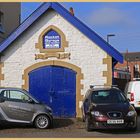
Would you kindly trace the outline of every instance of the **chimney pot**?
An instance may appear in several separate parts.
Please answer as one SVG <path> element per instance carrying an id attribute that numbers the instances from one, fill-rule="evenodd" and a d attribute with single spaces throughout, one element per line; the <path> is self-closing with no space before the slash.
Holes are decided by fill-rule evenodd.
<path id="1" fill-rule="evenodd" d="M 71 8 L 70 6 L 69 11 L 71 14 L 72 15 L 74 16 L 74 11 L 72 7 Z"/>

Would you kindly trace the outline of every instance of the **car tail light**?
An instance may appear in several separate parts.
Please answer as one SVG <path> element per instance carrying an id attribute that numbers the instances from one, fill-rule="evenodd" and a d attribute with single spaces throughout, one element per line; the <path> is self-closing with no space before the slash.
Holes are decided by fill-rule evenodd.
<path id="1" fill-rule="evenodd" d="M 134 101 L 134 93 L 131 93 L 130 96 L 130 101 Z"/>

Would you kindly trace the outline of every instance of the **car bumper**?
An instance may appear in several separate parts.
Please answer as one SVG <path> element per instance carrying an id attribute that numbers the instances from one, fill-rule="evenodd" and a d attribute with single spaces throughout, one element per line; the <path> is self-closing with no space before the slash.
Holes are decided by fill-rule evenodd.
<path id="1" fill-rule="evenodd" d="M 132 123 L 128 122 L 123 124 L 108 124 L 105 122 L 95 122 L 95 124 L 90 126 L 92 127 L 90 128 L 95 129 L 127 129 L 134 128 L 137 126 L 133 124 L 135 123 L 134 122 L 130 122 Z"/>
<path id="2" fill-rule="evenodd" d="M 124 123 L 122 124 L 109 124 L 108 125 L 107 120 L 103 121 L 96 120 L 96 119 L 91 121 L 90 124 L 90 128 L 95 129 L 131 129 L 132 127 L 132 129 L 136 127 L 137 125 L 136 117 L 134 118 L 124 119 Z"/>

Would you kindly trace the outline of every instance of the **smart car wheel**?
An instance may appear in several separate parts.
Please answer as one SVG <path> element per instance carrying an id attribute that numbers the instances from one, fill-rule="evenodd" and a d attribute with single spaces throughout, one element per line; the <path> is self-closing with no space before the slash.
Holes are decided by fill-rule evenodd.
<path id="1" fill-rule="evenodd" d="M 86 128 L 86 129 L 88 132 L 91 131 L 89 120 L 89 117 L 87 115 L 85 120 Z"/>
<path id="2" fill-rule="evenodd" d="M 50 119 L 45 115 L 39 115 L 35 120 L 35 126 L 40 129 L 42 129 L 49 128 L 50 124 Z"/>

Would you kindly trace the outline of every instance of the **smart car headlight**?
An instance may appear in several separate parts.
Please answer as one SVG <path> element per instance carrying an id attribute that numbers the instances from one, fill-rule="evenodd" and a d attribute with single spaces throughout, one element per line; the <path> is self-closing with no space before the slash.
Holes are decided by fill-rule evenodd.
<path id="1" fill-rule="evenodd" d="M 102 117 L 103 115 L 98 111 L 91 111 L 91 114 L 97 117 Z"/>
<path id="2" fill-rule="evenodd" d="M 127 116 L 133 116 L 135 113 L 135 111 L 129 111 L 127 114 Z"/>

